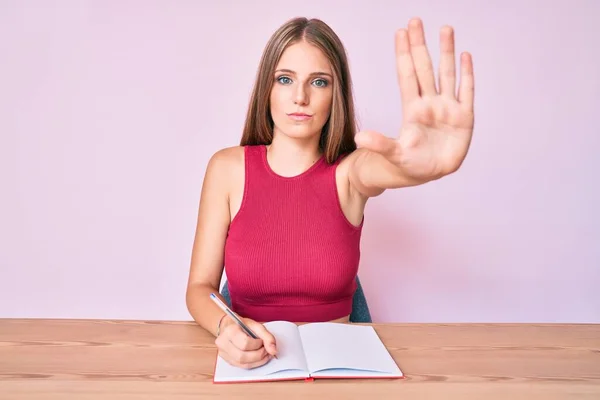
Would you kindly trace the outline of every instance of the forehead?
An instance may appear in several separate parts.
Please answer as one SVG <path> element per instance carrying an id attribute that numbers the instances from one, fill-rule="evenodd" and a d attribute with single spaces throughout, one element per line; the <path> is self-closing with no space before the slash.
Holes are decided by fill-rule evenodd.
<path id="1" fill-rule="evenodd" d="M 297 72 L 300 74 L 309 74 L 318 71 L 331 73 L 331 69 L 330 64 L 327 58 L 320 49 L 308 43 L 301 41 L 290 46 L 284 51 L 277 65 L 276 69 L 289 69 Z"/>

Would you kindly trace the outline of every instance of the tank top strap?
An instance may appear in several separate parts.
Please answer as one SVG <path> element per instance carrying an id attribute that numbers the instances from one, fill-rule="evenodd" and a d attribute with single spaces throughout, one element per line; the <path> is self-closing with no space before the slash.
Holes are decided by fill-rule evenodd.
<path id="1" fill-rule="evenodd" d="M 245 160 L 246 166 L 249 166 L 254 169 L 261 166 L 262 162 L 262 152 L 264 146 L 260 145 L 245 145 L 244 148 Z"/>
<path id="2" fill-rule="evenodd" d="M 248 188 L 253 188 L 255 185 L 265 183 L 269 178 L 269 173 L 264 160 L 265 145 L 248 145 L 244 147 L 245 163 L 245 182 Z"/>

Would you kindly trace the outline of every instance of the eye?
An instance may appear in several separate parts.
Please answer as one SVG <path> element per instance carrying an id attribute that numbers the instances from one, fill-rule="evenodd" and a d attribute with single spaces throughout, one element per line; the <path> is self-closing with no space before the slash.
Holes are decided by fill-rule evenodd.
<path id="1" fill-rule="evenodd" d="M 291 83 L 291 79 L 289 77 L 285 76 L 281 76 L 277 78 L 277 81 L 282 84 L 286 85 Z"/>
<path id="2" fill-rule="evenodd" d="M 317 79 L 312 83 L 314 84 L 318 87 L 326 87 L 328 85 L 328 81 L 324 79 Z"/>

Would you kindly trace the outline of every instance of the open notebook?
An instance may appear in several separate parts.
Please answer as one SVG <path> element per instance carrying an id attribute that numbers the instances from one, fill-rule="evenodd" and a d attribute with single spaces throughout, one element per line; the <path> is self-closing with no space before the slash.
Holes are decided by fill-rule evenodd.
<path id="1" fill-rule="evenodd" d="M 263 324 L 275 336 L 278 350 L 277 359 L 273 359 L 263 366 L 248 370 L 232 366 L 217 355 L 213 383 L 247 382 L 325 378 L 402 378 L 403 374 L 372 327 L 339 323 L 311 323 L 298 326 L 290 322 L 276 321 Z"/>

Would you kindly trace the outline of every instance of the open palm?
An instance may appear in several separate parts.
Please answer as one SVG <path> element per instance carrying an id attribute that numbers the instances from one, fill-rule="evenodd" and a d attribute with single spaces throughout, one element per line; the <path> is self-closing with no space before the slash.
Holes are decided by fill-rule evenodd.
<path id="1" fill-rule="evenodd" d="M 457 170 L 465 159 L 471 142 L 474 124 L 474 83 L 472 59 L 469 53 L 462 53 L 460 60 L 460 85 L 456 94 L 456 80 L 454 38 L 453 27 L 445 26 L 440 31 L 441 55 L 438 73 L 439 80 L 437 89 L 431 59 L 426 45 L 422 22 L 415 17 L 409 23 L 408 29 L 399 29 L 396 34 L 396 50 L 397 70 L 403 110 L 403 119 L 399 137 L 390 138 L 378 132 L 368 131 L 359 132 L 356 136 L 357 145 L 382 154 L 387 160 L 399 168 L 401 173 L 412 178 L 428 180 L 439 178 Z"/>

